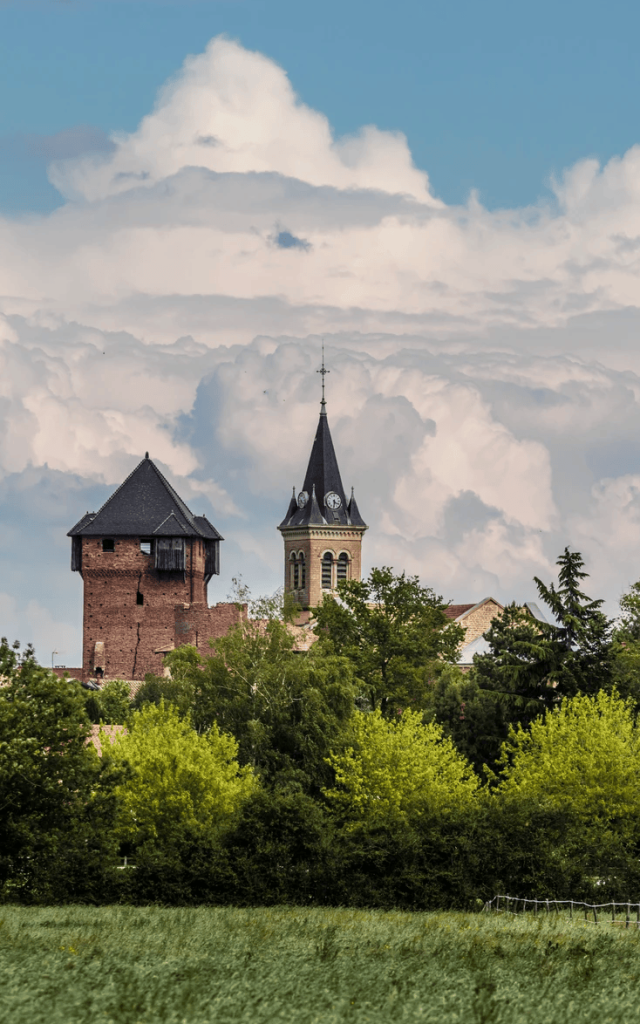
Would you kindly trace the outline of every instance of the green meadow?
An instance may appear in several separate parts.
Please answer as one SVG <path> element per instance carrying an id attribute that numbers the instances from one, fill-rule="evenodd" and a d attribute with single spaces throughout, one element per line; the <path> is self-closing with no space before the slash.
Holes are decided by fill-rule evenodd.
<path id="1" fill-rule="evenodd" d="M 557 919 L 454 913 L 412 913 L 301 908 L 253 909 L 66 906 L 62 908 L 3 907 L 0 913 L 0 1018 L 15 1024 L 205 1024 L 274 1024 L 319 1024 L 413 1022 L 564 1024 L 574 1022 L 640 1021 L 640 934 L 637 929 Z"/>

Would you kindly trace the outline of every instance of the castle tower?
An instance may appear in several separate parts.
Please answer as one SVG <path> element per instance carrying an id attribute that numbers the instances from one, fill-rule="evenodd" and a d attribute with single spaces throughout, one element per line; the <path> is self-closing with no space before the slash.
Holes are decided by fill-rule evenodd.
<path id="1" fill-rule="evenodd" d="M 284 539 L 285 573 L 285 589 L 304 610 L 319 605 L 325 595 L 332 592 L 341 579 L 361 579 L 361 542 L 367 526 L 360 515 L 352 488 L 350 500 L 346 499 L 329 427 L 324 392 L 324 375 L 330 371 L 325 370 L 323 357 L 322 370 L 322 397 L 319 421 L 302 489 L 297 496 L 294 489 L 286 516 L 278 528 Z"/>
<path id="2" fill-rule="evenodd" d="M 142 461 L 97 513 L 87 513 L 67 534 L 72 538 L 71 569 L 80 573 L 84 587 L 83 640 L 83 680 L 93 676 L 96 669 L 102 669 L 105 678 L 142 679 L 149 672 L 161 674 L 164 654 L 180 644 L 194 644 L 203 654 L 210 653 L 209 638 L 224 635 L 241 614 L 233 603 L 207 607 L 207 583 L 219 570 L 219 549 L 222 538 L 205 516 L 194 516 L 147 454 Z"/>

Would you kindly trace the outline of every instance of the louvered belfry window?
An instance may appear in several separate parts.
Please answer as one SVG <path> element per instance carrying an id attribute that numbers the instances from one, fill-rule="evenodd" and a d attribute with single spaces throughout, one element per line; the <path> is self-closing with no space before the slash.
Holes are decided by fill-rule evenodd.
<path id="1" fill-rule="evenodd" d="M 321 578 L 322 584 L 322 589 L 331 590 L 333 583 L 333 556 L 331 552 L 327 552 L 323 555 L 322 562 Z"/>
<path id="2" fill-rule="evenodd" d="M 349 560 L 347 552 L 341 552 L 338 558 L 337 567 L 337 577 L 338 581 L 348 579 L 348 570 Z"/>
<path id="3" fill-rule="evenodd" d="M 155 567 L 160 570 L 179 571 L 184 571 L 186 563 L 185 552 L 185 540 L 182 538 L 157 538 L 155 546 Z"/>

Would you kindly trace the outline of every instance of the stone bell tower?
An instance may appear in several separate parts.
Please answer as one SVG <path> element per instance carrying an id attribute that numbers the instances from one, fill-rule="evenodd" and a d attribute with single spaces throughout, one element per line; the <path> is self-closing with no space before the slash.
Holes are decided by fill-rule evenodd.
<path id="1" fill-rule="evenodd" d="M 322 395 L 320 417 L 302 489 L 297 495 L 294 487 L 287 514 L 278 528 L 284 539 L 285 573 L 285 589 L 304 610 L 319 605 L 325 595 L 333 592 L 339 580 L 361 579 L 361 550 L 362 538 L 367 527 L 360 514 L 352 489 L 350 499 L 346 499 L 327 418 L 324 388 L 325 367 L 323 352 L 322 370 Z"/>

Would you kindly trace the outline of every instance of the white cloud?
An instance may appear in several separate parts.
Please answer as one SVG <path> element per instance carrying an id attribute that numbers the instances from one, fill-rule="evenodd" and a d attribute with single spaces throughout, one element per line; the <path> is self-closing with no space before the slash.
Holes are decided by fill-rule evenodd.
<path id="1" fill-rule="evenodd" d="M 335 139 L 325 117 L 299 102 L 283 70 L 267 58 L 218 37 L 201 56 L 189 58 L 134 133 L 113 138 L 113 149 L 55 163 L 50 176 L 68 201 L 51 215 L 0 222 L 0 477 L 30 484 L 32 468 L 97 485 L 118 483 L 147 449 L 162 463 L 188 501 L 210 503 L 225 534 L 229 570 L 274 586 L 280 581 L 278 523 L 293 482 L 301 483 L 315 424 L 319 337 L 327 338 L 331 422 L 347 487 L 355 482 L 362 511 L 372 526 L 364 544 L 368 563 L 389 563 L 415 571 L 449 598 L 532 596 L 531 575 L 551 575 L 554 557 L 567 542 L 583 548 L 594 569 L 594 588 L 613 598 L 640 569 L 636 503 L 640 462 L 640 299 L 640 148 L 602 166 L 588 159 L 565 171 L 549 204 L 524 210 L 485 211 L 473 196 L 464 208 L 448 208 L 432 195 L 426 173 L 414 167 L 404 136 L 367 127 L 350 139 Z M 49 644 L 53 629 L 32 613 L 33 624 Z"/>

